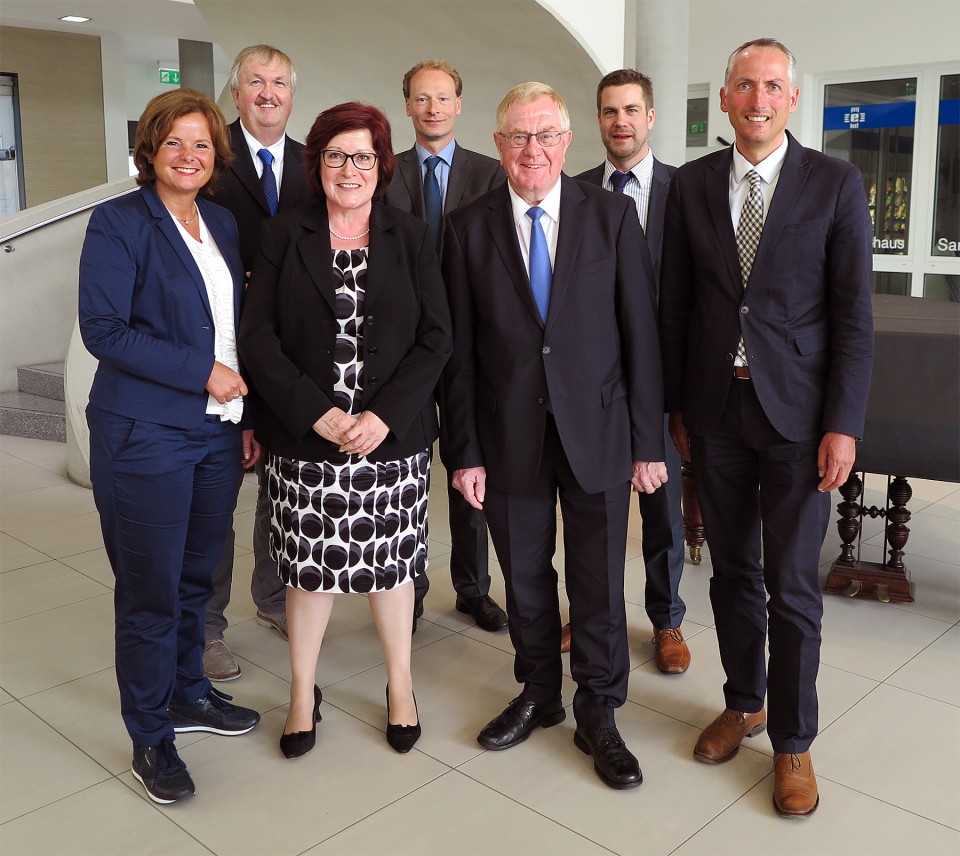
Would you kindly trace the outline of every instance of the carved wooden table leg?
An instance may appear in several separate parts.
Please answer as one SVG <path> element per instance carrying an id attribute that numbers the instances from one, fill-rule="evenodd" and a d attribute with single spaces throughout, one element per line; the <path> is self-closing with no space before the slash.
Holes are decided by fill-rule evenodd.
<path id="1" fill-rule="evenodd" d="M 914 585 L 903 562 L 903 549 L 909 536 L 907 524 L 912 517 L 906 506 L 913 494 L 906 477 L 897 476 L 888 482 L 888 508 L 864 507 L 860 501 L 863 491 L 863 482 L 854 472 L 839 490 L 844 499 L 837 507 L 839 514 L 838 529 L 842 542 L 841 553 L 832 565 L 823 592 L 875 598 L 882 601 L 914 602 Z M 890 545 L 888 561 L 883 564 L 861 561 L 858 557 L 863 515 L 886 519 L 886 543 Z M 854 540 L 857 546 L 855 553 Z"/>
<path id="2" fill-rule="evenodd" d="M 697 566 L 701 563 L 701 548 L 705 540 L 705 534 L 692 464 L 686 460 L 682 460 L 681 464 L 682 484 L 682 513 L 686 542 L 688 546 L 691 562 Z"/>

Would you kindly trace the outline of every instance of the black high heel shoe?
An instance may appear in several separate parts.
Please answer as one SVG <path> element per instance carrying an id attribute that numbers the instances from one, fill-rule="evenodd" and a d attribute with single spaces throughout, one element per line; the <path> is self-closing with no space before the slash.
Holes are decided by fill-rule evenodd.
<path id="1" fill-rule="evenodd" d="M 387 686 L 386 693 L 387 719 L 386 739 L 391 748 L 401 754 L 409 752 L 421 736 L 421 729 L 415 694 L 413 696 L 418 722 L 414 725 L 394 725 L 389 722 L 390 715 L 389 686 Z"/>
<path id="2" fill-rule="evenodd" d="M 319 687 L 315 685 L 314 690 L 315 709 L 313 719 L 313 726 L 311 730 L 282 734 L 279 743 L 281 751 L 286 758 L 290 759 L 302 756 L 314 748 L 316 741 L 316 725 L 322 718 L 319 708 L 322 701 L 322 693 Z"/>

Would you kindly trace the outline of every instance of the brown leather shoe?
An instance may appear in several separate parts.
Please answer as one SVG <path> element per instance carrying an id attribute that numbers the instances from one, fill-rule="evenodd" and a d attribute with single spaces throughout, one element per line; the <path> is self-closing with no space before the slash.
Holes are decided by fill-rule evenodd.
<path id="1" fill-rule="evenodd" d="M 774 755 L 774 786 L 773 801 L 775 809 L 779 815 L 789 818 L 800 818 L 808 816 L 816 810 L 819 804 L 818 788 L 809 751 L 800 754 L 780 753 Z"/>
<path id="2" fill-rule="evenodd" d="M 763 709 L 755 713 L 745 713 L 726 708 L 701 734 L 697 742 L 694 752 L 696 758 L 706 763 L 715 764 L 723 763 L 736 755 L 744 738 L 756 736 L 766 728 L 766 717 Z"/>
<path id="3" fill-rule="evenodd" d="M 655 647 L 657 668 L 664 674 L 680 674 L 686 671 L 689 666 L 691 659 L 690 652 L 679 627 L 675 628 L 663 628 L 655 629 L 652 641 Z"/>
<path id="4" fill-rule="evenodd" d="M 571 631 L 570 624 L 568 623 L 563 626 L 561 633 L 561 642 L 560 649 L 561 653 L 569 653 L 571 646 Z"/>

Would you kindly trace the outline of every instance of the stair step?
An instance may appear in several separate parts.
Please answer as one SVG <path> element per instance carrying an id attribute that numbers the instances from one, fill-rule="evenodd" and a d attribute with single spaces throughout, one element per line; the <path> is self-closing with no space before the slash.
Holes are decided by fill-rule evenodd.
<path id="1" fill-rule="evenodd" d="M 62 362 L 23 366 L 17 369 L 19 391 L 60 401 L 64 401 L 64 365 Z"/>
<path id="2" fill-rule="evenodd" d="M 58 441 L 66 442 L 66 428 L 65 405 L 63 401 L 43 396 L 20 392 L 0 392 L 0 434 Z"/>

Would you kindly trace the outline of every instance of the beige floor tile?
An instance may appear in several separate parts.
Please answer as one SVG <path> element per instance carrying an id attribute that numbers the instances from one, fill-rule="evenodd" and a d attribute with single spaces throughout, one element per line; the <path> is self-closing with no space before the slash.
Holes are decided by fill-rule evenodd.
<path id="1" fill-rule="evenodd" d="M 6 497 L 21 496 L 25 493 L 63 484 L 68 481 L 65 477 L 35 464 L 26 462 L 18 462 L 5 465 L 0 472 L 0 496 Z"/>
<path id="2" fill-rule="evenodd" d="M 907 556 L 906 566 L 914 583 L 914 603 L 891 602 L 891 607 L 952 623 L 960 621 L 960 569 L 956 564 L 918 556 Z"/>
<path id="3" fill-rule="evenodd" d="M 5 435 L 0 435 L 0 450 L 21 460 L 28 461 L 48 460 L 59 455 L 66 456 L 66 444 L 61 442 L 43 440 Z"/>
<path id="4" fill-rule="evenodd" d="M 256 474 L 249 472 L 244 475 L 238 495 L 236 510 L 239 512 L 253 511 L 255 509 L 258 491 L 258 483 Z"/>
<path id="5" fill-rule="evenodd" d="M 477 733 L 522 690 L 513 676 L 513 656 L 459 634 L 454 634 L 416 650 L 413 655 L 413 672 L 423 734 L 416 748 L 451 766 L 456 766 L 484 751 L 476 741 Z M 333 686 L 325 694 L 335 705 L 380 730 L 385 730 L 385 671 L 376 667 Z M 563 689 L 565 701 L 572 701 L 574 687 L 573 682 L 565 679 Z"/>
<path id="6" fill-rule="evenodd" d="M 955 706 L 882 684 L 844 715 L 838 727 L 829 729 L 816 741 L 814 759 L 815 768 L 821 775 L 880 800 L 960 831 L 960 805 L 957 798 L 957 784 L 960 779 L 960 717 Z"/>
<path id="7" fill-rule="evenodd" d="M 155 854 L 159 856 L 206 854 L 211 852 L 177 826 L 177 806 L 159 810 L 137 798 L 130 789 L 113 778 L 9 822 L 2 827 L 3 850 L 10 854 L 57 854 L 61 856 L 108 856 L 112 854 L 122 856 Z"/>
<path id="8" fill-rule="evenodd" d="M 0 756 L 3 760 L 0 776 L 0 822 L 5 822 L 47 805 L 110 778 L 109 773 L 19 703 L 0 706 Z M 4 833 L 4 852 L 15 852 L 8 850 Z M 63 830 L 64 837 L 69 839 L 69 832 Z"/>
<path id="9" fill-rule="evenodd" d="M 0 450 L 0 470 L 8 466 L 20 465 L 24 462 L 20 459 L 15 457 L 4 451 Z"/>
<path id="10" fill-rule="evenodd" d="M 759 784 L 680 846 L 671 856 L 768 856 L 772 853 L 782 856 L 902 856 L 909 854 L 928 856 L 956 854 L 960 848 L 960 835 L 955 831 L 826 779 L 818 772 L 818 786 L 822 802 L 813 815 L 804 819 L 790 820 L 779 817 L 772 808 L 772 775 Z"/>
<path id="11" fill-rule="evenodd" d="M 13 570 L 50 561 L 49 556 L 5 533 L 0 533 L 0 574 Z"/>
<path id="12" fill-rule="evenodd" d="M 584 856 L 609 852 L 568 828 L 520 805 L 456 771 L 452 770 L 409 795 L 384 808 L 308 851 L 308 856 L 387 853 L 447 856 L 454 854 L 485 856 L 492 854 L 516 854 L 520 856 L 542 853 Z"/>
<path id="13" fill-rule="evenodd" d="M 45 520 L 52 522 L 97 511 L 91 491 L 68 482 L 53 485 L 4 496 L 0 501 L 0 509 L 6 530 L 12 532 L 38 523 Z"/>
<path id="14" fill-rule="evenodd" d="M 920 512 L 913 515 L 908 525 L 910 531 L 908 540 L 904 548 L 905 564 L 909 567 L 911 557 L 924 557 L 955 564 L 960 563 L 960 528 L 955 520 Z M 881 545 L 884 534 L 879 533 L 864 541 L 871 544 Z"/>
<path id="15" fill-rule="evenodd" d="M 3 705 L 15 700 L 13 696 L 12 696 L 4 690 L 0 688 L 0 705 Z"/>
<path id="16" fill-rule="evenodd" d="M 176 806 L 176 824 L 216 853 L 276 856 L 298 854 L 417 789 L 449 769 L 416 750 L 402 756 L 389 749 L 379 731 L 330 706 L 324 716 L 316 748 L 306 756 L 290 761 L 282 756 L 276 744 L 285 716 L 279 709 L 268 714 L 253 732 L 236 738 L 205 739 L 179 752 L 196 784 L 197 796 Z M 146 799 L 142 787 L 128 773 L 121 779 Z"/>
<path id="17" fill-rule="evenodd" d="M 108 589 L 83 574 L 56 561 L 50 561 L 0 575 L 0 622 L 5 622 L 46 611 L 108 593 Z"/>
<path id="18" fill-rule="evenodd" d="M 19 698 L 110 667 L 114 662 L 114 626 L 112 594 L 105 594 L 78 603 L 0 624 L 0 684 L 9 692 Z"/>
<path id="19" fill-rule="evenodd" d="M 864 599 L 827 596 L 824 600 L 824 616 L 822 626 L 821 662 L 875 680 L 883 680 L 941 635 L 947 628 L 944 622 L 898 609 L 891 609 L 888 605 Z"/>
<path id="20" fill-rule="evenodd" d="M 885 684 L 945 702 L 960 707 L 960 626 L 954 626 L 886 680 Z"/>
<path id="21" fill-rule="evenodd" d="M 73 516 L 57 521 L 56 525 L 44 522 L 8 530 L 8 532 L 20 541 L 29 545 L 53 558 L 60 558 L 95 549 L 103 546 L 103 542 L 98 513 L 94 511 Z"/>
<path id="22" fill-rule="evenodd" d="M 695 762 L 688 752 L 697 734 L 693 728 L 628 702 L 617 714 L 618 725 L 624 740 L 640 761 L 645 783 L 638 789 L 617 792 L 603 784 L 593 770 L 592 760 L 574 746 L 572 717 L 562 725 L 536 733 L 522 745 L 503 752 L 487 752 L 459 767 L 463 773 L 529 808 L 573 830 L 616 853 L 669 853 L 764 777 L 770 769 L 770 758 L 750 750 L 742 751 L 733 763 L 715 768 Z"/>
<path id="23" fill-rule="evenodd" d="M 115 586 L 115 578 L 107 556 L 105 548 L 101 546 L 96 549 L 60 558 L 61 563 L 78 571 L 112 590 Z"/>

